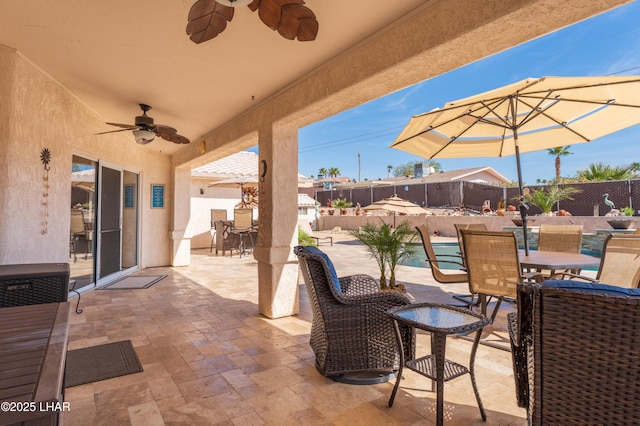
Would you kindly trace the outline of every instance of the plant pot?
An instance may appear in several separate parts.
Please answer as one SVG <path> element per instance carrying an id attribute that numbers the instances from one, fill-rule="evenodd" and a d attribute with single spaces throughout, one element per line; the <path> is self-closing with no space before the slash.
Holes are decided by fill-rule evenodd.
<path id="1" fill-rule="evenodd" d="M 626 218 L 624 219 L 620 219 L 608 220 L 607 222 L 612 228 L 617 229 L 629 229 L 634 222 L 634 220 L 630 218 Z"/>
<path id="2" fill-rule="evenodd" d="M 328 210 L 328 214 L 331 215 L 335 214 L 334 213 L 334 210 Z"/>
<path id="3" fill-rule="evenodd" d="M 523 226 L 523 222 L 522 219 L 512 219 L 512 221 L 515 225 L 520 227 Z M 527 219 L 527 225 L 530 226 L 534 221 L 535 223 L 535 219 Z"/>
<path id="4" fill-rule="evenodd" d="M 347 215 L 347 209 L 341 209 L 340 212 L 341 215 Z"/>

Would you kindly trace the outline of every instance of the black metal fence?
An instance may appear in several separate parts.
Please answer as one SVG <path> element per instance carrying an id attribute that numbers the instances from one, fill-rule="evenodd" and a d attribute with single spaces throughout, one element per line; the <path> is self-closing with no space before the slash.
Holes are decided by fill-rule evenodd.
<path id="1" fill-rule="evenodd" d="M 396 195 L 424 207 L 435 208 L 456 208 L 473 210 L 480 212 L 485 201 L 489 202 L 491 208 L 495 211 L 501 198 L 508 204 L 517 205 L 518 189 L 514 187 L 506 187 L 469 182 L 457 181 L 457 182 L 423 183 L 377 187 L 343 188 L 328 190 L 318 190 L 315 195 L 321 206 L 329 206 L 332 199 L 343 198 L 354 205 L 359 204 L 363 207 L 376 201 Z M 560 201 L 553 210 L 563 209 L 575 216 L 605 216 L 611 209 L 605 202 L 605 194 L 608 194 L 608 199 L 618 209 L 628 206 L 636 210 L 640 209 L 640 179 L 633 180 L 575 183 L 560 186 L 561 188 L 569 186 L 578 189 L 571 200 Z M 534 206 L 530 206 L 529 215 L 541 214 L 541 210 Z M 531 190 L 547 188 L 544 186 L 527 186 Z"/>

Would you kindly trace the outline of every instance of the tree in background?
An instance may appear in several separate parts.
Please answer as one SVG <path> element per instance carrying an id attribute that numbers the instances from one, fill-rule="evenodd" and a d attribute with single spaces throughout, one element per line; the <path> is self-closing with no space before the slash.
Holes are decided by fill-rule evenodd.
<path id="1" fill-rule="evenodd" d="M 327 175 L 327 169 L 323 167 L 321 168 L 320 168 L 318 172 L 319 176 L 322 175 L 320 176 L 326 177 Z"/>
<path id="2" fill-rule="evenodd" d="M 640 162 L 634 162 L 629 165 L 629 170 L 637 177 L 640 171 Z"/>
<path id="3" fill-rule="evenodd" d="M 340 175 L 340 171 L 339 168 L 335 167 L 333 167 L 328 170 L 328 172 L 329 176 L 334 177 L 334 178 Z"/>
<path id="4" fill-rule="evenodd" d="M 629 166 L 613 166 L 599 162 L 588 164 L 590 165 L 584 169 L 577 170 L 578 181 L 598 181 L 621 180 L 632 179 L 634 175 Z"/>
<path id="5" fill-rule="evenodd" d="M 414 168 L 415 164 L 421 163 L 421 161 L 412 161 L 395 167 L 392 174 L 396 177 L 409 176 L 414 176 Z M 440 163 L 436 161 L 432 160 L 426 160 L 422 162 L 426 167 L 433 168 L 435 172 L 441 171 L 442 167 Z"/>
<path id="6" fill-rule="evenodd" d="M 552 149 L 548 149 L 549 154 L 555 156 L 555 163 L 556 183 L 560 183 L 561 177 L 561 157 L 567 155 L 574 154 L 568 150 L 570 146 L 560 146 Z"/>
<path id="7" fill-rule="evenodd" d="M 434 160 L 426 160 L 422 163 L 424 164 L 429 168 L 433 168 L 436 173 L 441 171 L 442 169 L 442 165 L 438 162 Z"/>
<path id="8" fill-rule="evenodd" d="M 388 174 L 387 177 L 389 178 L 390 176 L 391 170 L 392 172 L 393 166 L 391 165 L 387 165 Z"/>

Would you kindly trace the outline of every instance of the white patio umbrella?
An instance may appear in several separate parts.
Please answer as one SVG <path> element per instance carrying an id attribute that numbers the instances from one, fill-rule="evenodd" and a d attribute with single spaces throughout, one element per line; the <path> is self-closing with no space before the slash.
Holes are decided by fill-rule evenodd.
<path id="1" fill-rule="evenodd" d="M 384 210 L 389 211 L 394 213 L 394 228 L 395 226 L 395 217 L 397 213 L 407 215 L 418 215 L 425 214 L 429 211 L 407 200 L 401 198 L 394 194 L 394 196 L 377 201 L 363 208 L 364 211 Z"/>
<path id="2" fill-rule="evenodd" d="M 259 183 L 259 177 L 256 175 L 241 175 L 214 182 L 208 185 L 208 187 L 216 186 L 230 188 L 238 187 L 241 189 L 242 199 L 240 203 L 238 203 L 237 207 L 245 208 L 252 207 L 256 207 L 258 203 L 257 192 L 252 190 L 253 194 L 248 194 L 245 190 L 245 186 L 250 187 L 257 187 Z"/>
<path id="3" fill-rule="evenodd" d="M 640 123 L 640 76 L 591 76 L 587 77 L 553 77 L 531 78 L 471 97 L 448 103 L 443 107 L 414 117 L 390 146 L 428 159 L 440 158 L 497 157 L 515 155 L 517 168 L 525 250 L 528 255 L 526 212 L 527 207 L 523 200 L 523 186 L 520 159 L 520 153 L 528 152 L 592 141 L 597 138 Z"/>

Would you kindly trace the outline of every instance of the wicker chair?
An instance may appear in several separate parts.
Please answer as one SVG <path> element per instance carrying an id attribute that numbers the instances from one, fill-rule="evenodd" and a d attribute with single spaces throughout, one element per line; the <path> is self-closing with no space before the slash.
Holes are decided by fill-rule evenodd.
<path id="1" fill-rule="evenodd" d="M 366 377 L 365 372 L 373 373 L 379 382 L 388 380 L 388 375 L 384 378 L 383 374 L 398 370 L 400 358 L 400 349 L 397 342 L 393 322 L 385 312 L 392 307 L 410 304 L 409 298 L 399 293 L 380 292 L 378 283 L 370 276 L 362 274 L 338 278 L 331 262 L 327 255 L 315 247 L 309 246 L 297 246 L 293 249 L 299 260 L 313 314 L 313 318 L 310 339 L 310 345 L 316 356 L 316 367 L 321 374 L 334 380 L 350 383 L 359 383 L 352 377 Z M 406 326 L 401 328 L 405 359 L 414 359 L 415 349 L 415 330 Z"/>
<path id="2" fill-rule="evenodd" d="M 480 296 L 482 314 L 487 315 L 487 296 L 495 296 L 498 300 L 491 317 L 493 321 L 504 298 L 516 299 L 516 285 L 521 282 L 534 280 L 543 281 L 539 273 L 524 273 L 519 263 L 517 241 L 514 233 L 508 232 L 478 231 L 461 229 L 467 269 L 469 277 L 469 286 L 472 293 Z"/>
<path id="3" fill-rule="evenodd" d="M 555 274 L 552 278 L 576 278 L 588 281 L 597 282 L 601 282 L 621 287 L 634 288 L 640 287 L 640 237 L 634 234 L 623 235 L 617 234 L 611 234 L 604 242 L 600 266 L 595 279 L 574 274 L 564 273 Z"/>
<path id="4" fill-rule="evenodd" d="M 548 281 L 541 284 L 518 284 L 518 312 L 509 314 L 509 321 L 518 405 L 527 408 L 528 424 L 593 425 L 637 425 L 640 417 L 640 333 L 636 330 L 640 319 L 640 290 L 575 281 Z"/>
<path id="5" fill-rule="evenodd" d="M 582 235 L 583 225 L 567 225 L 541 224 L 539 229 L 538 242 L 538 250 L 543 251 L 549 251 L 575 253 L 580 253 L 582 242 Z M 557 272 L 556 271 L 540 271 L 544 276 L 549 277 Z M 572 271 L 577 274 L 580 271 Z"/>

